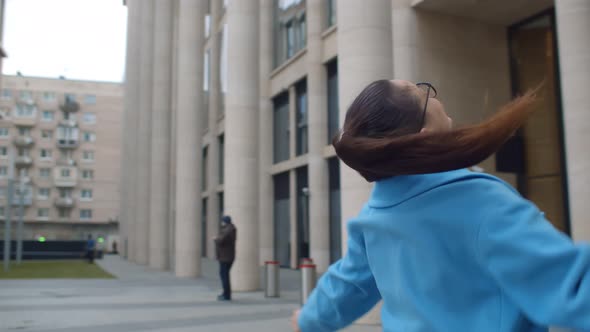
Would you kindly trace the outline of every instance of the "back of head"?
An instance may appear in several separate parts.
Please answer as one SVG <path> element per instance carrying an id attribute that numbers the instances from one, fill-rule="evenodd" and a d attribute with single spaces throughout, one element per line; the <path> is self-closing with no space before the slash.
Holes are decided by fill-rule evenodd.
<path id="1" fill-rule="evenodd" d="M 398 175 L 433 173 L 453 170 L 472 166 L 481 162 L 497 151 L 527 119 L 535 99 L 534 92 L 529 92 L 502 107 L 496 114 L 486 121 L 476 125 L 455 129 L 428 131 L 423 129 L 426 110 L 419 97 L 411 89 L 396 85 L 386 79 L 370 83 L 357 97 L 349 107 L 341 134 L 333 139 L 333 145 L 339 158 L 350 167 L 356 170 L 369 182 Z"/>

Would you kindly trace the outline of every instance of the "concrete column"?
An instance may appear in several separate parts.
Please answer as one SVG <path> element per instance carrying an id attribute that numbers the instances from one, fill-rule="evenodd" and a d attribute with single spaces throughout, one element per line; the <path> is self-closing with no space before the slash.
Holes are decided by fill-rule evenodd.
<path id="1" fill-rule="evenodd" d="M 140 40 L 141 45 L 140 50 L 139 99 L 138 141 L 137 142 L 138 157 L 136 173 L 137 177 L 137 191 L 136 196 L 137 200 L 136 217 L 136 262 L 140 264 L 148 264 L 149 244 L 150 233 L 149 212 L 150 197 L 149 193 L 151 188 L 150 182 L 151 154 L 151 129 L 153 66 L 153 32 L 154 10 L 154 0 L 142 0 L 140 3 L 141 12 L 140 31 L 141 35 Z"/>
<path id="2" fill-rule="evenodd" d="M 338 57 L 340 122 L 344 122 L 347 108 L 366 85 L 375 80 L 392 78 L 392 37 L 391 14 L 391 0 L 376 0 L 369 2 L 353 0 L 339 0 L 337 16 Z M 347 239 L 347 220 L 358 215 L 363 205 L 367 201 L 371 187 L 359 174 L 341 163 L 340 173 L 341 185 L 343 246 L 346 247 Z M 379 310 L 373 310 L 361 321 L 367 323 L 379 323 Z"/>
<path id="3" fill-rule="evenodd" d="M 238 231 L 237 255 L 232 274 L 232 285 L 238 292 L 259 289 L 258 251 L 258 208 L 257 204 L 258 192 L 258 126 L 259 86 L 257 81 L 259 76 L 259 50 L 258 46 L 259 36 L 259 3 L 255 1 L 230 1 L 226 11 L 228 26 L 228 89 L 226 97 L 225 129 L 225 197 L 227 213 L 232 216 Z"/>
<path id="4" fill-rule="evenodd" d="M 327 85 L 326 71 L 322 62 L 322 38 L 325 2 L 324 0 L 307 0 L 306 16 L 307 22 L 307 77 L 309 145 L 308 164 L 309 187 L 310 193 L 309 200 L 310 222 L 310 255 L 313 259 L 320 273 L 325 272 L 330 262 L 329 193 L 329 182 L 328 167 L 323 155 L 323 150 L 326 145 L 327 129 Z"/>
<path id="5" fill-rule="evenodd" d="M 127 0 L 128 18 L 127 43 L 126 66 L 125 89 L 125 109 L 123 119 L 123 144 L 122 167 L 120 221 L 122 228 L 120 246 L 123 250 L 124 257 L 131 261 L 135 261 L 136 232 L 135 227 L 136 195 L 136 186 L 137 182 L 135 176 L 137 167 L 136 160 L 137 156 L 136 151 L 138 103 L 139 65 L 139 28 L 138 26 L 140 17 L 138 0 Z"/>
<path id="6" fill-rule="evenodd" d="M 273 193 L 273 181 L 269 171 L 272 164 L 272 150 L 273 128 L 271 124 L 273 123 L 273 107 L 271 99 L 270 84 L 270 75 L 273 65 L 273 0 L 260 0 L 260 8 L 259 29 L 260 33 L 259 54 L 259 96 L 259 137 L 258 141 L 259 151 L 259 191 L 258 195 L 259 209 L 259 254 L 260 252 L 259 264 L 262 265 L 265 261 L 274 260 L 274 238 L 273 205 L 274 200 Z"/>
<path id="7" fill-rule="evenodd" d="M 587 104 L 587 90 L 590 85 L 590 45 L 588 37 L 590 30 L 590 0 L 556 0 L 556 11 L 561 80 L 562 99 L 569 197 L 570 219 L 573 239 L 586 241 L 590 240 L 590 226 L 587 222 L 590 211 L 590 207 L 587 203 L 590 199 L 590 158 L 587 145 L 590 140 L 590 115 Z"/>
<path id="8" fill-rule="evenodd" d="M 211 1 L 211 19 L 210 52 L 210 74 L 209 97 L 209 131 L 211 138 L 211 142 L 209 146 L 209 184 L 208 188 L 209 194 L 207 202 L 208 206 L 207 211 L 207 257 L 211 259 L 215 259 L 215 243 L 210 239 L 216 236 L 219 230 L 220 215 L 219 214 L 219 204 L 217 190 L 220 181 L 219 166 L 219 154 L 218 127 L 220 100 L 219 82 L 220 50 L 220 39 L 216 28 L 222 14 L 222 1 Z"/>
<path id="9" fill-rule="evenodd" d="M 195 277 L 200 275 L 201 269 L 201 229 L 199 221 L 201 216 L 201 164 L 202 154 L 201 150 L 202 136 L 200 121 L 203 117 L 202 88 L 203 66 L 204 16 L 206 0 L 179 0 L 178 38 L 178 53 L 177 64 L 178 68 L 176 142 L 177 153 L 176 168 L 176 218 L 175 229 L 176 235 L 175 252 L 175 274 L 180 277 Z"/>
<path id="10" fill-rule="evenodd" d="M 298 267 L 299 250 L 298 235 L 298 218 L 297 201 L 299 193 L 297 191 L 297 187 L 296 174 L 295 170 L 290 170 L 289 173 L 290 182 L 289 189 L 289 195 L 290 199 L 289 204 L 290 235 L 291 267 L 294 269 Z M 288 90 L 289 106 L 289 134 L 290 132 L 289 145 L 290 159 L 296 158 L 296 91 L 295 86 L 290 86 Z"/>
<path id="11" fill-rule="evenodd" d="M 173 3 L 169 1 L 155 1 L 154 31 L 154 53 L 153 82 L 151 150 L 151 170 L 150 213 L 150 248 L 149 263 L 150 267 L 163 270 L 168 268 L 168 232 L 169 186 L 170 154 L 171 98 L 171 86 L 173 19 Z"/>
<path id="12" fill-rule="evenodd" d="M 169 269 L 175 271 L 175 218 L 176 172 L 176 135 L 177 93 L 177 84 L 178 70 L 177 66 L 178 46 L 178 30 L 179 0 L 171 0 L 173 3 L 173 21 L 172 52 L 171 95 L 171 121 L 170 144 L 170 156 L 169 179 L 169 194 L 168 202 L 169 206 L 168 213 L 168 243 Z"/>

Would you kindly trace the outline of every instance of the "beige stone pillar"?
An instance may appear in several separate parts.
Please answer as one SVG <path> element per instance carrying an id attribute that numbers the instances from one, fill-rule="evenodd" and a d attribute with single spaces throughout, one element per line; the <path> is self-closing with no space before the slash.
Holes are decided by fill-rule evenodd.
<path id="1" fill-rule="evenodd" d="M 211 259 L 216 259 L 215 247 L 215 243 L 210 240 L 218 234 L 220 219 L 218 194 L 217 189 L 220 183 L 219 160 L 219 155 L 220 151 L 218 137 L 218 128 L 220 101 L 221 96 L 219 91 L 220 41 L 219 35 L 216 29 L 217 25 L 222 15 L 222 1 L 211 1 L 211 19 L 210 52 L 210 69 L 209 73 L 210 77 L 209 94 L 209 132 L 211 139 L 209 146 L 208 158 L 209 170 L 209 183 L 208 188 L 209 194 L 207 202 L 208 205 L 207 210 L 207 257 Z"/>
<path id="2" fill-rule="evenodd" d="M 318 272 L 323 273 L 328 268 L 330 261 L 329 194 L 329 182 L 328 167 L 323 155 L 323 150 L 326 145 L 327 129 L 327 92 L 326 71 L 322 62 L 322 38 L 325 2 L 324 0 L 307 0 L 306 16 L 307 22 L 307 75 L 309 151 L 308 157 L 309 199 L 310 231 L 310 255 L 317 266 Z"/>
<path id="3" fill-rule="evenodd" d="M 200 122 L 204 111 L 202 101 L 203 53 L 205 0 L 179 0 L 178 36 L 177 81 L 176 150 L 176 214 L 175 231 L 176 235 L 175 252 L 175 274 L 180 277 L 195 277 L 201 274 L 201 229 L 199 220 L 201 216 L 201 163 L 202 155 L 201 151 L 202 135 Z"/>
<path id="4" fill-rule="evenodd" d="M 170 164 L 171 86 L 173 19 L 173 3 L 169 1 L 155 1 L 154 31 L 154 62 L 153 75 L 151 151 L 151 164 L 150 219 L 150 242 L 149 263 L 150 267 L 163 270 L 168 268 L 168 242 L 169 176 Z"/>
<path id="5" fill-rule="evenodd" d="M 150 193 L 151 143 L 151 129 L 153 66 L 153 30 L 154 8 L 154 0 L 141 0 L 140 5 L 141 10 L 140 27 L 140 45 L 139 101 L 138 139 L 137 143 L 138 157 L 136 173 L 137 179 L 137 186 L 136 225 L 135 230 L 137 238 L 136 241 L 136 262 L 140 264 L 148 264 L 150 230 L 149 215 Z"/>
<path id="6" fill-rule="evenodd" d="M 259 289 L 258 251 L 258 208 L 257 204 L 258 192 L 258 128 L 259 85 L 257 81 L 259 76 L 259 50 L 258 46 L 259 34 L 259 3 L 255 1 L 230 1 L 226 12 L 228 25 L 228 89 L 226 97 L 225 130 L 225 197 L 227 213 L 232 216 L 238 231 L 236 260 L 231 274 L 233 287 L 239 292 Z"/>
<path id="7" fill-rule="evenodd" d="M 121 231 L 121 240 L 120 246 L 123 250 L 124 257 L 131 261 L 135 261 L 136 232 L 135 225 L 136 197 L 136 171 L 137 167 L 136 160 L 137 156 L 136 151 L 138 103 L 139 65 L 139 21 L 140 17 L 138 0 L 127 0 L 128 19 L 127 42 L 125 89 L 125 107 L 123 119 L 123 143 L 122 168 L 120 217 Z"/>
<path id="8" fill-rule="evenodd" d="M 338 58 L 340 121 L 343 123 L 348 106 L 367 84 L 375 80 L 392 78 L 392 37 L 391 14 L 391 0 L 376 0 L 368 2 L 353 0 L 339 0 L 338 5 L 337 17 L 338 25 Z M 342 163 L 340 174 L 342 197 L 342 215 L 343 247 L 347 242 L 347 220 L 356 216 L 368 198 L 371 187 L 359 174 Z M 364 323 L 379 323 L 379 310 L 373 310 L 360 321 Z"/>
<path id="9" fill-rule="evenodd" d="M 590 214 L 590 207 L 587 203 L 590 199 L 590 156 L 588 152 L 588 142 L 590 142 L 590 114 L 588 110 L 587 91 L 590 84 L 590 0 L 556 0 L 556 11 L 561 81 L 562 98 L 568 183 L 570 218 L 573 239 L 586 241 L 590 240 L 590 226 L 587 221 Z"/>
<path id="10" fill-rule="evenodd" d="M 272 166 L 273 132 L 273 128 L 271 124 L 273 123 L 273 107 L 271 99 L 270 84 L 270 75 L 273 65 L 273 0 L 260 0 L 260 8 L 259 29 L 260 33 L 259 54 L 260 63 L 259 72 L 259 136 L 258 140 L 259 150 L 259 191 L 258 195 L 259 209 L 259 254 L 260 266 L 266 261 L 274 260 L 274 238 L 273 205 L 274 200 L 273 193 L 273 180 L 270 174 L 270 167 Z"/>

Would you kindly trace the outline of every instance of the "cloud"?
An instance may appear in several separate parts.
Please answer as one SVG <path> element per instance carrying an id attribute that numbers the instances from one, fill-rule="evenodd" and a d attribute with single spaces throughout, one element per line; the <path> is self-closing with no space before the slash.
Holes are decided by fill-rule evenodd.
<path id="1" fill-rule="evenodd" d="M 127 9 L 120 0 L 8 0 L 6 3 L 3 47 L 8 54 L 3 66 L 3 73 L 14 75 L 18 71 L 27 76 L 56 77 L 63 75 L 70 79 L 102 81 L 122 81 L 124 74 L 126 39 Z"/>

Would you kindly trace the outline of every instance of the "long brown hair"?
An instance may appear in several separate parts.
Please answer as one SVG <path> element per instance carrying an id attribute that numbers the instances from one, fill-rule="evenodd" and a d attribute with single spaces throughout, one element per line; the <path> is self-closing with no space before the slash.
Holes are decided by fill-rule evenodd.
<path id="1" fill-rule="evenodd" d="M 380 80 L 372 83 L 364 89 L 349 107 L 341 134 L 333 139 L 333 145 L 339 158 L 350 167 L 359 172 L 366 180 L 370 182 L 397 175 L 422 174 L 448 171 L 476 165 L 497 151 L 516 131 L 525 122 L 532 110 L 532 106 L 535 100 L 535 92 L 531 91 L 503 106 L 497 113 L 487 120 L 479 124 L 447 131 L 421 132 L 421 107 L 418 98 L 403 89 L 396 88 L 390 81 Z"/>

